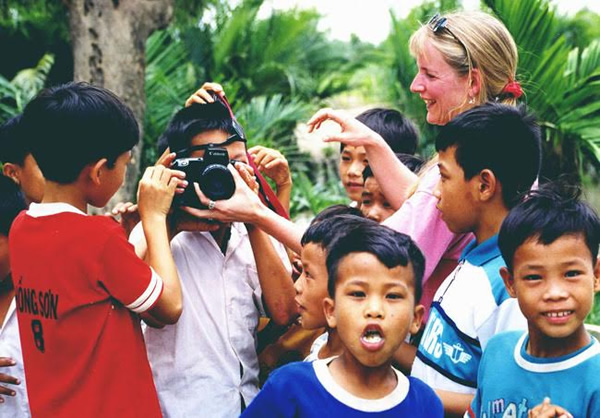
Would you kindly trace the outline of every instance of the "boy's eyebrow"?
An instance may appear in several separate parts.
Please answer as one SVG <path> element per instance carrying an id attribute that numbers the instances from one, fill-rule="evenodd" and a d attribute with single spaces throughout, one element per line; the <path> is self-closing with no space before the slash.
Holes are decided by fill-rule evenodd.
<path id="1" fill-rule="evenodd" d="M 368 191 L 367 192 L 366 190 L 362 192 L 361 196 L 368 196 L 372 195 L 372 193 Z"/>

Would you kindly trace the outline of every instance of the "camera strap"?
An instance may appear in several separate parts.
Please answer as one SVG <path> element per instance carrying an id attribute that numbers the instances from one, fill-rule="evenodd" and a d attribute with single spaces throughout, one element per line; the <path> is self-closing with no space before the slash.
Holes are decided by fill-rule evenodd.
<path id="1" fill-rule="evenodd" d="M 268 183 L 260 173 L 259 170 L 255 164 L 251 155 L 247 153 L 248 160 L 250 165 L 253 169 L 259 186 L 259 196 L 264 204 L 276 213 L 284 218 L 289 219 L 289 215 Z M 221 102 L 228 110 L 232 120 L 234 129 L 238 137 L 244 142 L 246 142 L 246 138 L 244 130 L 237 120 L 225 95 L 220 96 L 214 93 L 213 97 Z"/>

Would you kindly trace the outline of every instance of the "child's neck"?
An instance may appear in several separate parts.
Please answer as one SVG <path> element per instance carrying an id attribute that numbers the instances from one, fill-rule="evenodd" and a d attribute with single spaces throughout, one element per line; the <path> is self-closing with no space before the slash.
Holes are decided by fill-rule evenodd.
<path id="1" fill-rule="evenodd" d="M 493 204 L 483 212 L 475 230 L 473 232 L 476 238 L 477 244 L 480 244 L 498 233 L 504 219 L 508 213 L 508 209 L 502 204 Z"/>
<path id="2" fill-rule="evenodd" d="M 360 363 L 348 350 L 344 350 L 340 356 L 330 363 L 329 368 L 331 374 L 336 383 L 353 395 L 365 399 L 380 399 L 391 393 L 397 386 L 398 382 L 396 374 L 391 366 L 391 360 L 377 367 L 367 367 Z"/>
<path id="3" fill-rule="evenodd" d="M 583 324 L 581 324 L 574 333 L 564 338 L 553 338 L 543 334 L 536 330 L 529 328 L 529 341 L 526 349 L 527 353 L 534 357 L 543 358 L 555 358 L 567 355 L 575 352 L 590 344 L 591 339 Z"/>
<path id="4" fill-rule="evenodd" d="M 318 359 L 323 359 L 328 358 L 334 356 L 339 356 L 343 351 L 343 345 L 337 333 L 336 329 L 328 329 L 328 336 L 327 343 L 321 348 L 317 354 Z"/>
<path id="5" fill-rule="evenodd" d="M 68 184 L 61 184 L 50 181 L 46 181 L 42 203 L 66 203 L 75 207 L 85 213 L 87 213 L 87 201 L 85 196 L 81 191 L 81 189 L 76 182 Z"/>

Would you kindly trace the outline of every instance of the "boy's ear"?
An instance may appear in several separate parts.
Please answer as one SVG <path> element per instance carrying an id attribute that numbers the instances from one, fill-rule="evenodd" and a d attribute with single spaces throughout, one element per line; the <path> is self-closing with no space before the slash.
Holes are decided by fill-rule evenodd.
<path id="1" fill-rule="evenodd" d="M 106 158 L 103 158 L 94 163 L 91 164 L 89 174 L 90 179 L 94 185 L 99 185 L 101 182 L 103 171 L 107 169 L 107 165 L 108 161 Z"/>
<path id="2" fill-rule="evenodd" d="M 496 194 L 497 189 L 498 185 L 497 179 L 495 175 L 492 171 L 488 169 L 484 169 L 479 173 L 478 178 L 479 182 L 478 187 L 478 191 L 479 197 L 481 201 L 488 201 L 492 199 Z"/>
<path id="3" fill-rule="evenodd" d="M 594 292 L 599 292 L 600 290 L 600 258 L 598 258 L 595 265 L 594 270 Z"/>
<path id="4" fill-rule="evenodd" d="M 500 274 L 504 282 L 506 288 L 508 292 L 511 297 L 515 298 L 517 297 L 514 284 L 514 279 L 511 273 L 508 269 L 507 267 L 501 267 L 500 270 Z"/>
<path id="5" fill-rule="evenodd" d="M 336 328 L 337 322 L 335 316 L 335 302 L 331 297 L 326 297 L 323 301 L 323 307 L 326 320 L 329 328 Z"/>
<path id="6" fill-rule="evenodd" d="M 20 186 L 20 178 L 19 176 L 20 166 L 16 164 L 7 162 L 3 164 L 3 166 L 2 171 L 4 175 L 12 179 L 16 184 Z"/>
<path id="7" fill-rule="evenodd" d="M 409 328 L 409 332 L 411 335 L 415 335 L 420 329 L 422 321 L 425 311 L 425 307 L 420 304 L 416 304 L 414 310 L 413 320 Z"/>

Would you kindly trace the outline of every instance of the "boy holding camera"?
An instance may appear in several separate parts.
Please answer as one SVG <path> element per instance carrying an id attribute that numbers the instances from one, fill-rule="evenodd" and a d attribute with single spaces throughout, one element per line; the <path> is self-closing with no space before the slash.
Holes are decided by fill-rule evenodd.
<path id="1" fill-rule="evenodd" d="M 280 324 L 287 324 L 295 313 L 293 284 L 286 263 L 287 257 L 282 246 L 275 246 L 269 237 L 257 228 L 239 223 L 202 223 L 194 217 L 199 227 L 207 230 L 183 230 L 190 216 L 177 207 L 172 215 L 175 231 L 171 246 L 182 283 L 185 310 L 177 324 L 159 329 L 147 329 L 145 335 L 147 348 L 163 413 L 167 417 L 195 416 L 226 417 L 238 416 L 258 391 L 259 365 L 256 350 L 257 327 L 260 315 L 268 312 L 273 320 Z M 245 138 L 227 106 L 219 100 L 206 104 L 194 104 L 181 110 L 174 116 L 159 142 L 167 145 L 178 156 L 173 165 L 184 168 L 188 173 L 189 184 L 184 194 L 176 199 L 176 205 L 200 206 L 194 187 L 201 187 L 207 195 L 220 189 L 214 185 L 231 184 L 232 177 L 237 182 L 245 180 L 256 187 L 247 164 Z M 216 194 L 208 204 L 209 209 L 229 196 Z M 198 174 L 208 169 L 212 173 L 205 176 Z M 235 159 L 235 168 L 227 163 Z"/>
<path id="2" fill-rule="evenodd" d="M 87 204 L 103 207 L 123 183 L 132 148 L 138 141 L 139 129 L 132 112 L 117 96 L 105 89 L 82 83 L 68 83 L 41 92 L 25 109 L 22 122 L 25 138 L 31 142 L 33 154 L 46 180 L 43 199 L 16 218 L 9 233 L 10 263 L 15 290 L 16 306 L 32 416 L 134 416 L 159 417 L 160 409 L 144 347 L 138 314 L 153 324 L 175 323 L 182 311 L 180 284 L 168 242 L 166 216 L 182 174 L 159 166 L 147 169 L 140 183 L 138 194 L 140 216 L 148 245 L 147 264 L 138 258 L 119 225 L 107 217 L 87 215 Z"/>

